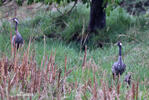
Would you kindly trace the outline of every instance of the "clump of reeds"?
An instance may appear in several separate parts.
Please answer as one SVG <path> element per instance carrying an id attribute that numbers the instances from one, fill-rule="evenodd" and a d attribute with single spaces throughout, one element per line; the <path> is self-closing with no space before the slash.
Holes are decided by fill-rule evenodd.
<path id="1" fill-rule="evenodd" d="M 3 56 L 0 60 L 0 94 L 1 100 L 17 100 L 29 98 L 32 100 L 34 95 L 38 96 L 39 100 L 47 99 L 51 99 L 51 100 L 55 99 L 59 100 L 67 98 L 66 95 L 68 96 L 71 93 L 75 90 L 76 90 L 75 99 L 79 100 L 83 100 L 82 97 L 86 99 L 93 100 L 116 100 L 114 99 L 120 100 L 122 96 L 128 100 L 137 100 L 139 95 L 138 96 L 139 88 L 139 82 L 136 83 L 134 82 L 131 87 L 127 89 L 126 93 L 121 92 L 121 84 L 122 84 L 119 80 L 118 84 L 109 84 L 107 80 L 106 79 L 105 75 L 103 75 L 100 81 L 97 81 L 98 76 L 96 74 L 99 72 L 96 70 L 99 70 L 97 65 L 96 64 L 92 58 L 88 62 L 87 59 L 87 47 L 86 47 L 82 66 L 82 70 L 89 70 L 94 73 L 93 74 L 93 81 L 89 78 L 82 83 L 78 83 L 77 79 L 75 83 L 67 82 L 67 78 L 71 73 L 74 69 L 68 69 L 67 65 L 68 61 L 68 57 L 66 55 L 64 60 L 65 64 L 64 67 L 64 71 L 61 69 L 57 67 L 59 66 L 55 63 L 56 49 L 54 53 L 53 52 L 48 56 L 43 56 L 43 58 L 41 62 L 41 65 L 37 65 L 35 58 L 36 54 L 35 55 L 35 51 L 30 49 L 31 42 L 29 42 L 27 49 L 21 49 L 25 47 L 20 48 L 20 50 L 15 50 L 12 44 L 12 58 L 11 56 L 9 60 L 6 56 Z M 85 94 L 88 90 L 90 92 L 90 96 L 89 97 Z M 23 92 L 25 94 L 19 95 L 18 94 Z M 86 71 L 82 71 L 83 74 Z M 27 96 L 23 96 L 26 94 L 28 94 Z M 61 74 L 64 73 L 64 75 Z"/>

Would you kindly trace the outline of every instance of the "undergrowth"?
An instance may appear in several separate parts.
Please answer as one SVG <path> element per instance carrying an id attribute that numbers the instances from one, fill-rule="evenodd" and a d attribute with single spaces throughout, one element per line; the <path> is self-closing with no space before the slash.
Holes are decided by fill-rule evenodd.
<path id="1" fill-rule="evenodd" d="M 19 30 L 24 38 L 27 42 L 30 38 L 30 37 L 40 41 L 41 40 L 43 39 L 44 35 L 48 37 L 49 38 L 53 38 L 61 40 L 67 42 L 67 43 L 74 42 L 78 45 L 81 45 L 84 41 L 87 45 L 92 47 L 92 43 L 95 47 L 99 47 L 99 44 L 103 44 L 102 45 L 110 43 L 115 43 L 119 40 L 124 41 L 129 41 L 127 42 L 134 41 L 141 41 L 142 37 L 140 38 L 140 34 L 134 34 L 134 32 L 136 32 L 147 33 L 143 30 L 148 30 L 149 23 L 147 17 L 143 16 L 134 16 L 130 15 L 122 8 L 118 7 L 112 11 L 111 11 L 109 16 L 106 17 L 106 20 L 107 24 L 105 29 L 101 30 L 97 33 L 96 34 L 92 33 L 88 33 L 87 30 L 89 19 L 89 8 L 86 8 L 86 6 L 79 3 L 75 9 L 69 14 L 68 14 L 61 16 L 60 12 L 52 11 L 47 12 L 42 10 L 38 12 L 34 18 L 27 18 L 23 20 L 20 19 Z M 4 21 L 1 28 L 1 36 L 3 33 L 3 36 L 9 34 L 11 30 L 14 34 L 14 28 L 12 23 L 9 23 L 12 21 Z M 144 34 L 143 36 L 149 36 Z M 146 40 L 146 39 L 147 38 L 143 39 Z M 84 40 L 87 39 L 86 41 Z M 137 39 L 139 40 L 134 40 Z"/>

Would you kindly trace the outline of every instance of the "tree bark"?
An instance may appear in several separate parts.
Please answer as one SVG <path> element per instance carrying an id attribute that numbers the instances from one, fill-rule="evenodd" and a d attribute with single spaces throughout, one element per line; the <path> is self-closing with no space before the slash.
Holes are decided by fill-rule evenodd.
<path id="1" fill-rule="evenodd" d="M 106 25 L 106 14 L 105 10 L 106 4 L 104 4 L 104 0 L 92 0 L 91 2 L 90 15 L 90 19 L 88 27 L 89 32 L 94 32 L 98 29 L 103 29 Z"/>

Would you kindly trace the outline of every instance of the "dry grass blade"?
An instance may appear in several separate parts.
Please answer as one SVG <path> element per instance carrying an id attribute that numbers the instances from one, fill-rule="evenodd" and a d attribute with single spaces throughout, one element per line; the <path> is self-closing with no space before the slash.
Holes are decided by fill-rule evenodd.
<path id="1" fill-rule="evenodd" d="M 58 88 L 57 93 L 57 100 L 61 100 L 60 97 L 60 84 L 61 72 L 62 74 L 61 68 L 59 71 L 57 84 L 57 90 Z"/>
<path id="2" fill-rule="evenodd" d="M 126 96 L 125 100 L 127 100 L 131 99 L 130 95 L 130 91 L 128 90 L 126 94 Z"/>
<path id="3" fill-rule="evenodd" d="M 63 87 L 64 97 L 65 99 L 66 91 L 65 89 L 66 85 L 66 79 L 67 71 L 66 67 L 67 63 L 67 56 L 65 56 L 65 69 L 64 78 Z"/>
<path id="4" fill-rule="evenodd" d="M 104 100 L 107 100 L 106 91 L 105 82 L 103 85 L 103 90 L 104 96 Z"/>
<path id="5" fill-rule="evenodd" d="M 119 81 L 118 80 L 117 88 L 117 92 L 118 96 L 120 93 L 120 89 L 121 85 Z"/>
<path id="6" fill-rule="evenodd" d="M 12 37 L 12 31 L 10 31 L 10 35 L 11 45 L 11 56 L 13 56 L 13 52 L 14 52 L 13 48 Z"/>
<path id="7" fill-rule="evenodd" d="M 46 68 L 48 57 L 47 55 L 44 60 L 44 65 L 43 69 L 45 70 Z M 48 74 L 47 72 L 46 74 Z M 47 65 L 47 67 L 48 67 L 48 66 Z"/>
<path id="8" fill-rule="evenodd" d="M 42 72 L 38 71 L 38 79 L 39 77 L 38 84 L 38 88 L 37 86 L 38 89 L 37 90 L 40 95 L 40 93 L 41 81 L 41 73 Z"/>
<path id="9" fill-rule="evenodd" d="M 86 61 L 87 53 L 87 46 L 85 46 L 85 51 L 83 61 L 82 68 L 84 69 L 86 65 Z"/>
<path id="10" fill-rule="evenodd" d="M 131 96 L 132 100 L 136 99 L 135 98 L 135 83 L 133 83 L 132 86 L 132 98 Z"/>
<path id="11" fill-rule="evenodd" d="M 102 79 L 101 81 L 101 83 L 103 94 L 103 100 L 107 100 L 106 87 L 105 83 Z"/>
<path id="12" fill-rule="evenodd" d="M 78 90 L 76 90 L 75 100 L 82 100 L 81 95 L 82 93 L 81 88 L 78 88 Z"/>
<path id="13" fill-rule="evenodd" d="M 5 73 L 4 68 L 4 64 L 5 64 L 3 60 L 1 62 L 1 77 L 3 78 Z"/>
<path id="14" fill-rule="evenodd" d="M 136 100 L 138 100 L 138 92 L 139 86 L 139 82 L 137 82 L 136 91 Z"/>
<path id="15" fill-rule="evenodd" d="M 52 50 L 51 53 L 48 63 L 47 68 L 47 74 L 50 70 L 52 59 Z"/>
<path id="16" fill-rule="evenodd" d="M 53 80 L 57 79 L 56 78 L 56 77 L 57 65 L 55 65 L 53 75 Z"/>
<path id="17" fill-rule="evenodd" d="M 67 72 L 66 68 L 67 62 L 67 56 L 65 56 L 65 78 L 66 76 L 66 72 Z"/>
<path id="18" fill-rule="evenodd" d="M 27 58 L 27 62 L 29 58 L 30 47 L 31 45 L 31 38 L 30 38 L 27 50 L 27 56 L 26 54 Z"/>
<path id="19" fill-rule="evenodd" d="M 94 67 L 93 74 L 94 79 L 93 90 L 93 100 L 97 100 L 97 88 L 96 90 L 97 86 L 95 74 L 95 69 Z"/>
<path id="20" fill-rule="evenodd" d="M 4 90 L 0 84 L 0 90 L 1 96 L 1 100 L 4 100 L 5 95 Z"/>

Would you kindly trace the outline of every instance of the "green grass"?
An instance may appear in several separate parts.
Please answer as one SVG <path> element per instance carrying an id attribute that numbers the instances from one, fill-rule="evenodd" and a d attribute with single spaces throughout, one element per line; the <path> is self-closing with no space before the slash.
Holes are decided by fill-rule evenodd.
<path id="1" fill-rule="evenodd" d="M 144 24 L 148 22 L 145 17 L 141 17 L 131 16 L 122 9 L 118 8 L 111 12 L 111 15 L 107 17 L 107 26 L 104 30 L 100 31 L 98 35 L 91 38 L 91 41 L 88 46 L 87 55 L 87 66 L 89 70 L 82 71 L 82 64 L 84 53 L 78 45 L 81 43 L 76 41 L 71 41 L 73 37 L 76 33 L 78 37 L 82 32 L 83 24 L 85 25 L 85 29 L 87 28 L 87 24 L 89 19 L 89 8 L 87 8 L 83 5 L 79 4 L 77 8 L 73 10 L 72 14 L 61 17 L 56 17 L 60 14 L 57 12 L 48 12 L 44 14 L 40 11 L 35 18 L 31 19 L 21 20 L 19 27 L 19 30 L 23 37 L 25 41 L 25 48 L 27 48 L 29 41 L 29 37 L 34 38 L 31 43 L 31 50 L 35 52 L 37 64 L 40 66 L 43 56 L 50 56 L 51 52 L 56 52 L 55 64 L 57 64 L 58 68 L 61 68 L 64 75 L 65 57 L 66 55 L 68 60 L 67 65 L 67 70 L 74 69 L 67 78 L 67 83 L 75 83 L 77 80 L 78 86 L 84 85 L 87 80 L 91 79 L 93 85 L 93 74 L 92 67 L 98 67 L 95 74 L 98 84 L 98 88 L 101 83 L 100 81 L 101 79 L 106 80 L 109 84 L 114 84 L 112 82 L 111 67 L 113 63 L 117 60 L 118 54 L 118 47 L 114 44 L 119 40 L 121 40 L 123 44 L 123 59 L 127 67 L 125 73 L 121 77 L 120 81 L 122 82 L 122 87 L 120 88 L 121 92 L 128 91 L 126 87 L 123 83 L 124 76 L 129 72 L 132 74 L 132 78 L 133 82 L 139 81 L 139 96 L 142 92 L 142 100 L 149 98 L 148 91 L 149 93 L 149 71 L 148 73 L 149 67 L 149 44 L 148 40 L 149 36 L 149 29 L 147 29 L 148 24 Z M 10 36 L 10 31 L 14 32 L 14 27 L 11 26 L 11 24 L 4 20 L 3 25 L 0 29 L 0 55 L 6 54 L 9 57 L 11 54 Z M 67 94 L 67 100 L 74 100 L 76 95 L 75 89 L 69 94 Z M 44 41 L 43 34 L 49 35 L 50 34 L 57 34 L 61 36 L 61 38 L 50 38 L 46 37 Z M 105 44 L 103 48 L 97 48 L 93 47 L 99 42 L 104 42 Z M 86 91 L 87 98 L 90 98 L 92 94 L 88 91 Z M 121 93 L 121 98 L 124 98 L 124 93 Z M 82 96 L 83 100 L 86 98 Z"/>

